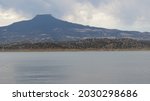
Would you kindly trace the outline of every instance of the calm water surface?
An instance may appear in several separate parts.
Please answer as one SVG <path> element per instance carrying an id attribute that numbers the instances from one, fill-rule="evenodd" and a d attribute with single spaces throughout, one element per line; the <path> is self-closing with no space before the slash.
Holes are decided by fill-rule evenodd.
<path id="1" fill-rule="evenodd" d="M 48 83 L 78 83 L 91 84 L 96 83 L 100 84 L 105 83 L 139 83 L 150 83 L 150 51 L 131 51 L 133 52 L 128 51 L 104 52 L 87 52 L 83 51 L 85 52 L 1 52 L 0 55 L 0 83 L 15 83 L 19 84 L 30 83 L 39 83 L 43 84 Z"/>

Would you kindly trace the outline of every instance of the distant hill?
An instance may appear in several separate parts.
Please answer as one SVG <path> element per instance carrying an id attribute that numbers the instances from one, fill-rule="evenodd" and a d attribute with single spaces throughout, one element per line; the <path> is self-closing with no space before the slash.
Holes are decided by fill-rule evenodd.
<path id="1" fill-rule="evenodd" d="M 17 42 L 24 43 L 28 42 L 32 43 L 45 42 L 50 42 L 69 41 L 74 41 L 79 40 L 96 38 L 99 39 L 104 38 L 113 39 L 128 38 L 138 40 L 150 40 L 150 32 L 146 32 L 130 31 L 123 31 L 115 29 L 110 29 L 94 27 L 86 26 L 69 22 L 61 20 L 58 19 L 53 17 L 52 15 L 46 14 L 44 15 L 38 15 L 33 18 L 34 19 L 23 21 L 17 22 L 12 24 L 8 26 L 0 27 L 0 44 L 7 44 Z"/>

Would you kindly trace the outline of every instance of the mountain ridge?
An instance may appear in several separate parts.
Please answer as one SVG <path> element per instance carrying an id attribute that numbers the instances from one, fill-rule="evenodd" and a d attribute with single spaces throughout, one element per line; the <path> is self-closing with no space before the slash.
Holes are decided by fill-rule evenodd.
<path id="1" fill-rule="evenodd" d="M 150 32 L 129 31 L 124 31 L 116 29 L 111 29 L 95 27 L 87 26 L 79 24 L 73 23 L 66 21 L 61 20 L 56 18 L 49 14 L 45 14 L 43 15 L 38 15 L 33 18 L 34 19 L 17 22 L 16 22 L 10 25 L 2 27 L 0 27 L 0 42 L 6 43 L 19 42 L 27 41 L 34 42 L 40 42 L 47 41 L 45 42 L 52 41 L 59 41 L 76 40 L 92 38 L 111 38 L 109 39 L 129 38 L 137 40 L 150 40 Z"/>

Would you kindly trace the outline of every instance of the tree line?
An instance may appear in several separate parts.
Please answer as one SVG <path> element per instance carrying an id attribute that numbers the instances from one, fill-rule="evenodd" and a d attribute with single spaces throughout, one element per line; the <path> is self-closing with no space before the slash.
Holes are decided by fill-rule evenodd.
<path id="1" fill-rule="evenodd" d="M 68 41 L 54 42 L 50 41 L 52 42 L 39 42 L 35 43 L 27 42 L 22 42 L 6 44 L 1 44 L 0 47 L 1 50 L 5 50 L 22 49 L 142 49 L 146 48 L 150 49 L 150 41 L 140 41 L 126 38 L 122 39 L 108 39 L 106 38 L 102 39 L 98 39 L 95 38 L 91 39 L 85 39 L 74 41 Z"/>

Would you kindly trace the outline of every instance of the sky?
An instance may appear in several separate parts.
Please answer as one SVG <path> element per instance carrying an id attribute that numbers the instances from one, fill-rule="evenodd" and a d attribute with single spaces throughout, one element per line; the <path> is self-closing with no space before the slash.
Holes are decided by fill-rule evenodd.
<path id="1" fill-rule="evenodd" d="M 149 31 L 150 33 L 150 10 L 149 12 L 150 6 L 150 0 L 0 0 L 0 26 L 5 26 L 18 21 L 30 19 L 37 15 L 38 14 L 50 14 L 57 18 L 68 21 L 85 25 L 108 28 L 111 29 L 131 30 L 138 31 L 144 31 L 142 32 Z"/>

